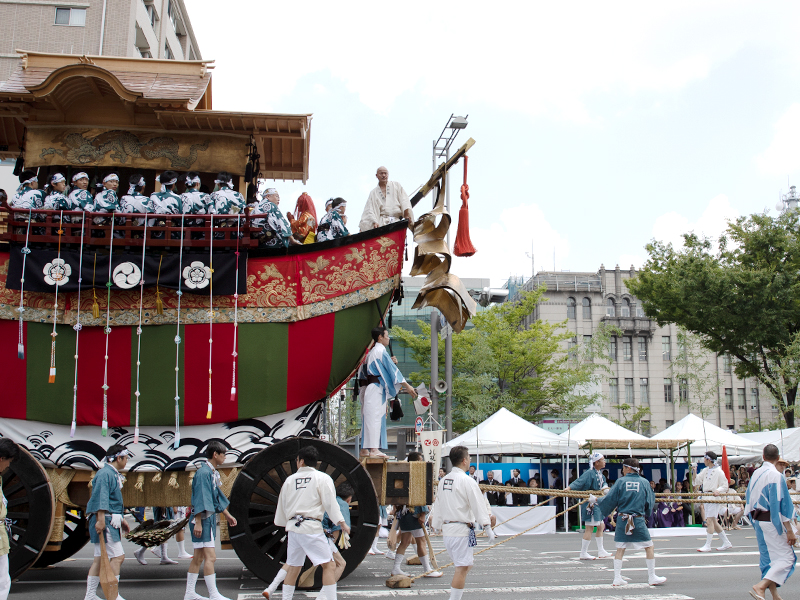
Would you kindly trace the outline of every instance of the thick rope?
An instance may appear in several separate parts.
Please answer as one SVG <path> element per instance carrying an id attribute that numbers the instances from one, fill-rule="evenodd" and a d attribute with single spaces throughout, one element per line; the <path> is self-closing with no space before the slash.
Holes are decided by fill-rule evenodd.
<path id="1" fill-rule="evenodd" d="M 24 305 L 24 281 L 26 261 L 27 256 L 31 251 L 29 247 L 29 241 L 30 225 L 32 217 L 32 209 L 29 209 L 26 233 L 26 239 L 24 248 L 22 249 L 23 259 L 20 283 L 20 305 L 18 309 L 19 315 L 19 327 L 18 350 L 18 359 L 25 360 L 25 351 L 23 329 L 23 314 L 25 310 Z"/>
<path id="2" fill-rule="evenodd" d="M 78 364 L 79 336 L 82 326 L 80 319 L 82 272 L 83 246 L 82 242 L 79 257 L 78 291 L 76 324 L 73 327 L 76 333 L 76 340 L 74 360 L 75 360 L 73 395 L 73 399 L 72 420 L 70 432 L 70 438 L 74 438 L 76 430 L 77 397 L 78 381 Z M 83 243 L 85 219 L 81 219 L 81 239 Z"/>
<path id="3" fill-rule="evenodd" d="M 512 487 L 508 486 L 479 484 L 481 491 L 487 491 L 502 492 L 516 494 L 523 494 L 544 495 L 555 497 L 587 498 L 591 494 L 599 490 L 582 491 L 523 487 Z M 659 492 L 654 494 L 657 499 L 672 497 L 700 498 L 708 496 L 709 492 L 680 493 L 672 492 Z M 740 494 L 736 492 L 719 493 L 719 497 L 734 496 L 739 496 Z"/>
<path id="4" fill-rule="evenodd" d="M 135 416 L 134 439 L 134 445 L 139 442 L 140 393 L 140 375 L 141 353 L 141 342 L 143 311 L 143 299 L 145 263 L 145 254 L 147 235 L 147 219 L 144 219 L 144 234 L 142 252 L 140 286 L 140 295 L 139 320 L 136 332 L 137 336 L 136 382 L 135 401 L 136 401 Z"/>
<path id="5" fill-rule="evenodd" d="M 178 449 L 180 442 L 180 433 L 179 428 L 180 416 L 179 399 L 180 401 L 179 390 L 179 375 L 180 369 L 179 365 L 180 347 L 181 342 L 180 331 L 181 300 L 182 296 L 181 283 L 182 285 L 182 258 L 184 235 L 184 216 L 182 213 L 181 224 L 181 229 L 179 257 L 178 282 L 178 289 L 177 294 L 178 298 L 177 311 L 177 331 L 174 339 L 176 346 L 175 387 L 175 426 L 174 449 Z"/>

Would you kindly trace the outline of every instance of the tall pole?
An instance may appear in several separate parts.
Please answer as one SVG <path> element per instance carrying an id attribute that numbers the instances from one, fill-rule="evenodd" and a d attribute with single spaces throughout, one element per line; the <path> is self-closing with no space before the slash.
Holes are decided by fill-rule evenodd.
<path id="1" fill-rule="evenodd" d="M 438 402 L 438 393 L 436 390 L 436 385 L 438 381 L 438 344 L 439 322 L 439 312 L 432 308 L 430 317 L 431 325 L 431 377 L 430 382 L 431 388 L 430 392 L 432 405 L 431 410 L 431 414 L 437 422 L 439 417 Z"/>
<path id="2" fill-rule="evenodd" d="M 447 385 L 445 409 L 446 413 L 445 417 L 446 435 L 446 440 L 451 441 L 453 432 L 452 427 L 452 327 L 448 327 L 448 331 L 445 341 L 445 380 Z"/>

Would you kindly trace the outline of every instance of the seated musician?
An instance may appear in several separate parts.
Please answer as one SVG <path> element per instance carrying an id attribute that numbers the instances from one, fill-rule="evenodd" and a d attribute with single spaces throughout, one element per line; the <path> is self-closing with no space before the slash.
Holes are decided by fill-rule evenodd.
<path id="1" fill-rule="evenodd" d="M 258 214 L 263 216 L 259 222 L 264 224 L 257 235 L 260 247 L 282 248 L 300 244 L 292 235 L 291 227 L 288 220 L 279 209 L 280 196 L 275 188 L 268 188 L 262 196 L 262 200 L 257 207 Z"/>
<path id="2" fill-rule="evenodd" d="M 313 243 L 316 239 L 316 230 L 317 220 L 315 207 L 311 198 L 305 191 L 298 199 L 296 205 L 294 213 L 286 213 L 291 226 L 292 233 L 299 242 L 306 244 Z"/>
<path id="3" fill-rule="evenodd" d="M 124 213 L 145 214 L 154 212 L 150 198 L 142 193 L 146 184 L 144 177 L 140 174 L 132 174 L 129 179 L 129 187 L 127 193 L 120 200 L 120 210 Z M 136 225 L 140 226 L 144 226 L 145 218 L 134 218 L 131 222 Z M 138 239 L 143 235 L 143 232 L 133 232 L 131 237 Z M 150 219 L 147 226 L 152 226 L 156 220 Z"/>
<path id="4" fill-rule="evenodd" d="M 71 210 L 69 199 L 65 194 L 66 188 L 66 178 L 60 173 L 53 173 L 48 178 L 44 191 L 43 209 L 63 211 Z M 70 223 L 70 215 L 65 215 L 63 219 L 64 223 Z M 53 221 L 60 221 L 60 215 L 54 215 Z"/>
<path id="5" fill-rule="evenodd" d="M 350 235 L 343 220 L 346 208 L 346 201 L 342 198 L 335 198 L 332 203 L 332 210 L 322 217 L 318 226 L 316 240 L 321 242 L 330 240 Z"/>
<path id="6" fill-rule="evenodd" d="M 181 196 L 183 215 L 206 215 L 210 205 L 210 195 L 200 190 L 201 180 L 198 172 L 192 171 L 185 174 L 185 191 Z M 204 227 L 206 222 L 202 219 L 187 219 L 186 226 L 197 227 Z M 201 231 L 196 231 L 191 233 L 191 239 L 205 239 L 205 234 Z"/>
<path id="7" fill-rule="evenodd" d="M 91 194 L 88 190 L 89 184 L 89 177 L 87 173 L 83 172 L 77 172 L 72 177 L 72 187 L 69 193 L 68 197 L 70 204 L 72 210 L 81 210 L 91 212 L 94 207 L 94 200 Z"/>
<path id="8" fill-rule="evenodd" d="M 161 187 L 161 191 L 151 194 L 150 199 L 153 212 L 163 215 L 178 215 L 182 214 L 182 199 L 173 191 L 178 179 L 178 173 L 171 170 L 166 170 L 160 175 L 159 180 Z M 156 220 L 156 225 L 161 226 L 171 225 L 179 228 L 181 224 L 180 220 L 175 221 L 162 218 Z M 171 235 L 171 239 L 181 239 L 181 233 L 173 231 Z M 152 236 L 157 239 L 163 239 L 163 232 L 157 232 Z"/>
<path id="9" fill-rule="evenodd" d="M 243 195 L 233 189 L 233 177 L 230 173 L 224 172 L 220 172 L 215 180 L 215 188 L 210 197 L 210 206 L 207 212 L 220 215 L 237 214 L 243 211 L 246 204 Z"/>
<path id="10" fill-rule="evenodd" d="M 117 190 L 119 185 L 119 179 L 118 175 L 114 173 L 109 173 L 103 180 L 103 189 L 95 195 L 92 212 L 111 213 L 119 211 L 119 203 L 117 194 Z M 93 223 L 97 225 L 109 225 L 110 219 L 106 217 L 93 217 Z"/>
<path id="11" fill-rule="evenodd" d="M 23 209 L 41 209 L 43 205 L 43 194 L 42 190 L 38 189 L 38 178 L 33 170 L 25 170 L 19 176 L 20 185 L 9 203 L 10 208 Z"/>

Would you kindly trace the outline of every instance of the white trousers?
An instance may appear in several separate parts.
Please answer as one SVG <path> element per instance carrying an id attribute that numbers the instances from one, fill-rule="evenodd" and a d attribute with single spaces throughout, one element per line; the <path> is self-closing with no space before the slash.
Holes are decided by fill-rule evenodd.
<path id="1" fill-rule="evenodd" d="M 370 449 L 376 449 L 380 447 L 381 435 L 381 426 L 382 418 L 386 411 L 387 404 L 384 400 L 382 388 L 377 384 L 370 384 L 365 388 L 363 399 L 362 414 L 363 430 L 364 434 L 363 447 Z"/>
<path id="2" fill-rule="evenodd" d="M 8 554 L 0 556 L 0 600 L 7 600 L 10 591 L 11 579 L 10 581 Z M 4 526 L 2 523 L 0 526 Z"/>
<path id="3" fill-rule="evenodd" d="M 760 566 L 762 574 L 762 579 L 767 579 L 774 582 L 781 587 L 793 572 L 796 560 L 793 548 L 789 545 L 785 534 L 779 534 L 772 522 L 752 520 L 760 552 Z"/>

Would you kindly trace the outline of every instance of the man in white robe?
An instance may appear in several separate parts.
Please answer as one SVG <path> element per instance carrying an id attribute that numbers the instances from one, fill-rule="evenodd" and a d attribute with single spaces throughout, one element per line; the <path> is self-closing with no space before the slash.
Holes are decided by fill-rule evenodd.
<path id="1" fill-rule="evenodd" d="M 379 184 L 370 193 L 363 212 L 359 226 L 361 232 L 370 230 L 404 219 L 408 219 L 410 229 L 414 221 L 412 209 L 408 196 L 400 183 L 390 181 L 387 167 L 380 166 L 375 174 Z"/>
<path id="2" fill-rule="evenodd" d="M 796 559 L 793 547 L 797 540 L 797 533 L 792 520 L 793 510 L 792 499 L 783 475 L 776 469 L 775 464 L 780 458 L 778 447 L 768 443 L 763 450 L 763 465 L 752 474 L 746 494 L 745 514 L 749 515 L 755 531 L 760 554 L 760 565 L 762 580 L 748 592 L 756 600 L 765 600 L 766 589 L 770 589 L 773 600 L 779 599 L 776 588 L 783 585 L 794 570 Z"/>
<path id="3" fill-rule="evenodd" d="M 362 420 L 362 445 L 361 456 L 385 457 L 388 456 L 378 450 L 381 446 L 381 422 L 386 413 L 388 401 L 399 393 L 402 388 L 416 399 L 418 393 L 405 379 L 386 350 L 390 341 L 389 334 L 385 327 L 377 327 L 372 330 L 372 337 L 375 343 L 366 360 L 366 366 L 367 386 L 363 393 Z"/>
<path id="4" fill-rule="evenodd" d="M 728 478 L 718 463 L 716 454 L 709 450 L 704 457 L 704 462 L 707 468 L 698 475 L 696 471 L 696 465 L 692 464 L 692 470 L 695 475 L 694 482 L 694 487 L 705 493 L 710 492 L 714 495 L 705 496 L 705 500 L 718 500 L 721 494 L 728 492 L 729 486 Z M 722 551 L 734 548 L 718 521 L 717 517 L 723 514 L 726 504 L 704 503 L 704 509 L 705 521 L 707 528 L 706 544 L 697 550 L 701 552 L 708 552 L 712 550 L 712 542 L 715 531 L 723 544 L 715 550 Z"/>

